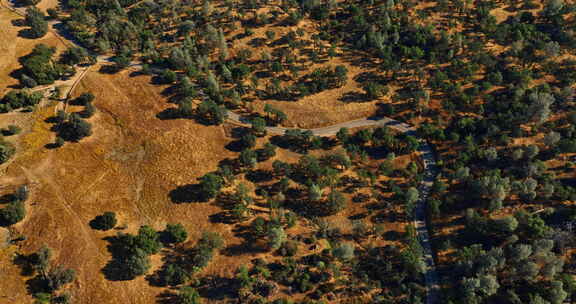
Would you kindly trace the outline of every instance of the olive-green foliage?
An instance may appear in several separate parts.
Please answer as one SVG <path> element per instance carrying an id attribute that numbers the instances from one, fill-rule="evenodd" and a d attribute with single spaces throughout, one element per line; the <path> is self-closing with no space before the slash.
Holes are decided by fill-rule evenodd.
<path id="1" fill-rule="evenodd" d="M 17 109 L 32 106 L 34 106 L 39 103 L 42 98 L 42 93 L 37 92 L 18 91 L 14 90 L 7 93 L 2 99 L 0 105 L 0 112 L 8 112 Z"/>
<path id="2" fill-rule="evenodd" d="M 208 173 L 200 178 L 200 189 L 203 200 L 208 200 L 214 198 L 220 191 L 224 183 L 222 177 L 216 174 Z"/>
<path id="3" fill-rule="evenodd" d="M 163 239 L 164 243 L 179 243 L 183 242 L 187 239 L 188 235 L 187 231 L 185 229 L 182 224 L 178 223 L 176 224 L 167 224 L 166 228 L 163 233 L 164 234 Z"/>
<path id="4" fill-rule="evenodd" d="M 8 136 L 14 135 L 19 133 L 21 132 L 21 128 L 15 125 L 9 125 L 6 129 L 2 130 L 3 135 Z"/>
<path id="5" fill-rule="evenodd" d="M 51 62 L 53 56 L 56 51 L 55 47 L 50 47 L 43 44 L 39 44 L 34 47 L 33 52 L 19 59 L 23 67 L 23 73 L 35 80 L 39 85 L 52 84 L 55 80 L 60 78 L 62 71 L 60 66 Z"/>
<path id="6" fill-rule="evenodd" d="M 136 247 L 140 249 L 147 254 L 154 254 L 158 252 L 161 247 L 161 244 L 159 240 L 159 236 L 157 232 L 150 226 L 145 225 L 141 226 L 138 232 L 138 235 L 136 235 L 135 240 Z"/>
<path id="7" fill-rule="evenodd" d="M 136 248 L 133 254 L 129 255 L 127 258 L 123 260 L 123 267 L 126 272 L 126 277 L 132 278 L 143 275 L 147 273 L 151 266 L 150 264 L 150 260 L 147 253 L 143 250 Z"/>
<path id="8" fill-rule="evenodd" d="M 48 24 L 42 11 L 35 7 L 30 7 L 26 9 L 26 22 L 30 28 L 29 32 L 30 32 L 32 38 L 40 38 L 46 35 L 48 31 Z"/>
<path id="9" fill-rule="evenodd" d="M 217 104 L 212 100 L 208 99 L 203 101 L 199 106 L 197 110 L 197 115 L 201 122 L 208 124 L 213 124 L 218 125 L 223 123 L 227 117 L 227 111 L 221 106 Z"/>
<path id="10" fill-rule="evenodd" d="M 62 138 L 67 141 L 77 142 L 86 137 L 92 135 L 92 127 L 90 123 L 84 120 L 78 115 L 78 114 L 74 113 L 70 115 L 68 120 L 58 125 L 58 136 Z"/>
<path id="11" fill-rule="evenodd" d="M 102 230 L 107 230 L 111 229 L 115 227 L 117 223 L 116 214 L 113 212 L 105 212 L 101 215 L 96 216 L 91 222 L 90 225 L 91 225 L 93 229 Z"/>
<path id="12" fill-rule="evenodd" d="M 60 61 L 64 64 L 70 65 L 74 65 L 82 63 L 88 60 L 90 55 L 88 53 L 85 48 L 77 47 L 71 47 L 73 48 L 69 48 L 60 55 Z"/>
<path id="13" fill-rule="evenodd" d="M 24 203 L 20 201 L 15 201 L 10 203 L 1 209 L 0 210 L 0 225 L 7 226 L 15 224 L 23 220 L 26 214 Z"/>
<path id="14" fill-rule="evenodd" d="M 199 294 L 197 290 L 191 287 L 183 287 L 179 289 L 178 297 L 179 303 L 184 304 L 200 304 L 203 302 L 202 301 Z"/>

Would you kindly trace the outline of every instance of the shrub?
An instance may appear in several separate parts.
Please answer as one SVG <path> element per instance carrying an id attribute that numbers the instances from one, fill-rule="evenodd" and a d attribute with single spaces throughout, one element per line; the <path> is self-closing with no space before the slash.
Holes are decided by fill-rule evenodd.
<path id="1" fill-rule="evenodd" d="M 84 109 L 81 113 L 80 111 L 80 116 L 85 119 L 89 118 L 93 116 L 95 112 L 95 108 L 91 103 L 87 103 L 89 104 L 86 104 Z"/>
<path id="2" fill-rule="evenodd" d="M 54 145 L 56 147 L 60 147 L 64 145 L 65 141 L 62 137 L 58 136 L 57 135 Z"/>
<path id="3" fill-rule="evenodd" d="M 199 294 L 197 290 L 191 287 L 183 287 L 179 289 L 178 297 L 179 303 L 184 304 L 201 304 L 202 302 Z"/>
<path id="4" fill-rule="evenodd" d="M 85 121 L 77 114 L 73 113 L 67 121 L 59 125 L 58 130 L 58 136 L 62 138 L 67 141 L 77 142 L 83 138 L 92 135 L 92 129 L 91 124 Z"/>
<path id="5" fill-rule="evenodd" d="M 105 212 L 101 215 L 96 216 L 90 223 L 90 226 L 94 229 L 106 231 L 111 229 L 115 227 L 117 223 L 116 214 L 113 212 Z"/>
<path id="6" fill-rule="evenodd" d="M 283 256 L 293 256 L 297 254 L 298 248 L 298 243 L 295 241 L 286 241 L 279 250 L 279 253 Z"/>
<path id="7" fill-rule="evenodd" d="M 26 214 L 26 211 L 23 203 L 19 201 L 14 201 L 2 209 L 0 209 L 0 225 L 7 226 L 15 224 L 23 220 Z"/>
<path id="8" fill-rule="evenodd" d="M 161 274 L 161 278 L 163 285 L 174 286 L 182 284 L 186 282 L 190 277 L 187 271 L 182 267 L 178 265 L 169 264 L 164 270 Z"/>
<path id="9" fill-rule="evenodd" d="M 163 233 L 163 241 L 168 244 L 173 243 L 179 243 L 183 242 L 187 239 L 188 235 L 186 230 L 185 229 L 182 225 L 183 224 L 177 223 L 179 224 L 167 224 L 166 228 Z"/>
<path id="10" fill-rule="evenodd" d="M 150 267 L 150 261 L 148 256 L 145 251 L 140 249 L 136 248 L 134 254 L 130 255 L 125 259 L 124 264 L 127 276 L 133 278 L 137 276 L 143 275 L 149 271 Z"/>
<path id="11" fill-rule="evenodd" d="M 32 78 L 25 74 L 21 74 L 20 77 L 20 82 L 23 86 L 28 88 L 32 88 L 38 85 L 36 81 Z"/>
<path id="12" fill-rule="evenodd" d="M 0 142 L 0 164 L 4 163 L 10 159 L 15 153 L 16 149 L 15 149 L 14 145 L 8 142 Z"/>
<path id="13" fill-rule="evenodd" d="M 354 256 L 354 246 L 350 243 L 345 243 L 333 249 L 333 254 L 337 259 L 345 261 L 351 260 Z"/>
<path id="14" fill-rule="evenodd" d="M 9 125 L 7 128 L 2 131 L 3 135 L 8 136 L 14 135 L 19 133 L 21 132 L 21 128 L 15 125 Z"/>
<path id="15" fill-rule="evenodd" d="M 84 92 L 86 93 L 82 93 L 79 97 L 76 98 L 74 103 L 78 105 L 84 105 L 84 106 L 92 102 L 95 98 L 95 97 L 92 93 L 88 92 Z"/>

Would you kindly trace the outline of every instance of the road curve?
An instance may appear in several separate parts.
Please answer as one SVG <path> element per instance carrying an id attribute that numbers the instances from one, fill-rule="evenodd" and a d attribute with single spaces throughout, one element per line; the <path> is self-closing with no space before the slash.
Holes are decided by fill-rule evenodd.
<path id="1" fill-rule="evenodd" d="M 418 188 L 420 194 L 420 198 L 416 205 L 413 223 L 420 243 L 423 249 L 423 257 L 426 267 L 424 275 L 427 289 L 426 304 L 434 304 L 438 302 L 440 285 L 439 276 L 436 269 L 430 240 L 426 222 L 426 202 L 433 183 L 438 172 L 433 149 L 425 140 L 419 139 L 420 143 L 419 149 L 423 162 L 425 171 L 423 180 Z M 314 135 L 319 136 L 334 136 L 342 128 L 370 127 L 385 126 L 408 135 L 417 136 L 416 128 L 405 123 L 386 117 L 380 117 L 378 118 L 364 118 L 345 122 L 320 128 L 308 129 L 300 129 L 303 130 L 311 130 Z M 91 65 L 68 80 L 59 82 L 52 85 L 34 89 L 39 90 L 53 89 L 58 85 L 70 85 L 70 89 L 67 94 L 67 98 L 74 88 L 87 73 Z M 78 43 L 61 35 L 57 29 L 62 23 L 58 21 L 49 21 L 50 31 L 66 44 L 81 47 Z M 228 110 L 228 120 L 233 123 L 248 126 L 250 122 L 245 117 Z M 9 0 L 0 0 L 1 5 L 22 16 L 25 16 L 25 8 L 18 8 Z M 281 127 L 267 127 L 267 131 L 272 134 L 283 134 L 291 128 Z M 96 63 L 102 63 L 110 62 L 111 56 L 96 56 Z M 142 68 L 141 64 L 132 61 L 129 67 L 136 68 Z"/>

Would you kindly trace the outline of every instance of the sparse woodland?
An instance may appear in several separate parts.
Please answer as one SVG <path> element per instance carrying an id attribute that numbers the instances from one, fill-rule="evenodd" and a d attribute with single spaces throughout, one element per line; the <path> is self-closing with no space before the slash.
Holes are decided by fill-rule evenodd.
<path id="1" fill-rule="evenodd" d="M 248 303 L 252 304 L 389 303 L 427 303 L 425 253 L 413 224 L 416 207 L 424 199 L 433 255 L 440 278 L 439 304 L 569 304 L 576 299 L 575 263 L 576 139 L 576 3 L 568 0 L 447 1 L 383 0 L 206 0 L 202 1 L 66 0 L 51 14 L 63 22 L 63 31 L 80 45 L 57 55 L 55 49 L 39 44 L 20 60 L 23 68 L 15 73 L 23 89 L 10 91 L 0 100 L 0 112 L 35 109 L 44 96 L 28 89 L 73 76 L 78 65 L 96 64 L 98 56 L 110 56 L 111 61 L 101 65 L 100 73 L 122 73 L 136 63 L 139 75 L 151 75 L 153 85 L 167 86 L 163 92 L 172 106 L 156 115 L 156 119 L 225 127 L 231 139 L 225 148 L 235 153 L 235 158 L 223 158 L 212 171 L 166 193 L 172 204 L 213 204 L 221 210 L 205 220 L 228 226 L 244 243 L 233 247 L 218 232 L 185 230 L 183 223 L 169 223 L 161 232 L 143 223 L 135 233 L 112 232 L 119 223 L 113 210 L 95 217 L 89 225 L 105 234 L 111 259 L 101 272 L 109 281 L 125 281 L 144 276 L 148 285 L 165 288 L 159 303 Z M 294 118 L 284 112 L 282 102 L 293 103 L 328 92 L 337 92 L 339 103 L 368 103 L 376 109 L 369 118 L 389 117 L 416 126 L 417 132 L 401 132 L 385 125 L 371 128 L 341 128 L 335 136 L 320 136 L 307 129 L 291 128 L 280 134 L 277 130 Z M 20 262 L 35 276 L 38 303 L 68 303 L 70 296 L 59 289 L 74 280 L 74 271 L 51 265 L 49 250 L 45 248 Z M 96 113 L 98 101 L 91 92 L 65 102 L 85 108 L 80 112 L 59 111 L 51 120 L 57 140 L 50 147 L 61 147 L 66 141 L 79 143 L 93 134 L 90 118 Z M 233 277 L 217 278 L 205 273 L 215 256 L 221 254 L 256 257 L 236 270 Z M 21 188 L 0 208 L 0 225 L 11 226 L 24 219 L 26 210 Z M 438 171 L 429 194 L 419 192 L 427 169 L 418 153 L 424 140 L 434 147 Z M 25 17 L 32 38 L 44 37 L 48 26 L 42 12 L 30 6 Z M 0 164 L 14 156 L 14 145 L 4 140 L 0 144 Z M 233 115 L 241 115 L 242 126 L 226 122 Z M 162 265 L 152 270 L 151 259 L 161 255 Z M 363 69 L 352 77 L 351 67 Z M 347 92 L 350 83 L 358 88 Z"/>

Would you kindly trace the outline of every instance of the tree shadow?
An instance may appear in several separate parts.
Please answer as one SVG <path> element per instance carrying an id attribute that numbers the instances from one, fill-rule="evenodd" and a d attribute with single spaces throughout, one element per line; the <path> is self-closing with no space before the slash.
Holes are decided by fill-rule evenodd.
<path id="1" fill-rule="evenodd" d="M 30 276 L 34 274 L 35 270 L 31 262 L 32 257 L 33 259 L 34 253 L 28 255 L 20 254 L 18 252 L 13 260 L 14 265 L 18 266 L 20 269 L 20 274 L 23 276 Z"/>
<path id="2" fill-rule="evenodd" d="M 16 196 L 13 194 L 5 194 L 0 196 L 0 204 L 5 204 L 13 202 L 15 199 L 16 201 Z"/>
<path id="3" fill-rule="evenodd" d="M 236 141 L 232 141 L 225 145 L 225 149 L 226 149 L 233 152 L 239 152 L 243 151 L 246 147 L 245 146 L 241 140 L 234 140 Z"/>
<path id="4" fill-rule="evenodd" d="M 17 36 L 23 38 L 28 39 L 32 39 L 30 40 L 41 38 L 41 37 L 36 36 L 31 29 L 27 28 L 25 29 L 23 29 L 19 30 Z"/>
<path id="5" fill-rule="evenodd" d="M 360 92 L 350 91 L 352 92 L 347 92 L 342 95 L 339 99 L 339 101 L 347 103 L 358 102 L 368 102 L 372 100 L 366 96 L 368 95 Z"/>
<path id="6" fill-rule="evenodd" d="M 269 170 L 257 169 L 255 170 L 251 170 L 245 174 L 246 179 L 253 183 L 259 183 L 271 181 L 273 179 L 273 175 L 271 171 Z"/>
<path id="7" fill-rule="evenodd" d="M 40 293 L 51 293 L 52 291 L 49 286 L 48 284 L 48 280 L 40 275 L 40 273 L 32 278 L 27 280 L 26 283 L 26 287 L 29 294 L 34 295 Z"/>
<path id="8" fill-rule="evenodd" d="M 167 108 L 156 115 L 157 118 L 161 120 L 169 120 L 185 118 L 177 108 Z"/>
<path id="9" fill-rule="evenodd" d="M 237 288 L 238 290 L 237 281 L 233 278 L 229 278 L 220 276 L 212 275 L 208 275 L 204 279 L 205 284 L 197 289 L 201 297 L 208 299 L 211 301 L 224 300 L 227 298 L 232 299 L 237 299 Z"/>
<path id="10" fill-rule="evenodd" d="M 102 65 L 99 70 L 99 73 L 108 74 L 110 75 L 115 74 L 121 71 L 122 69 L 116 65 Z"/>
<path id="11" fill-rule="evenodd" d="M 188 185 L 179 186 L 175 189 L 170 191 L 169 197 L 172 202 L 177 204 L 182 203 L 200 202 L 204 202 L 209 201 L 202 192 L 200 184 L 190 184 Z"/>
<path id="12" fill-rule="evenodd" d="M 159 304 L 169 304 L 178 303 L 179 299 L 178 295 L 175 293 L 168 290 L 166 290 L 156 296 L 157 302 Z"/>
<path id="13" fill-rule="evenodd" d="M 209 218 L 210 222 L 214 223 L 229 224 L 233 224 L 237 222 L 237 218 L 234 216 L 228 211 L 223 211 L 210 215 Z"/>

